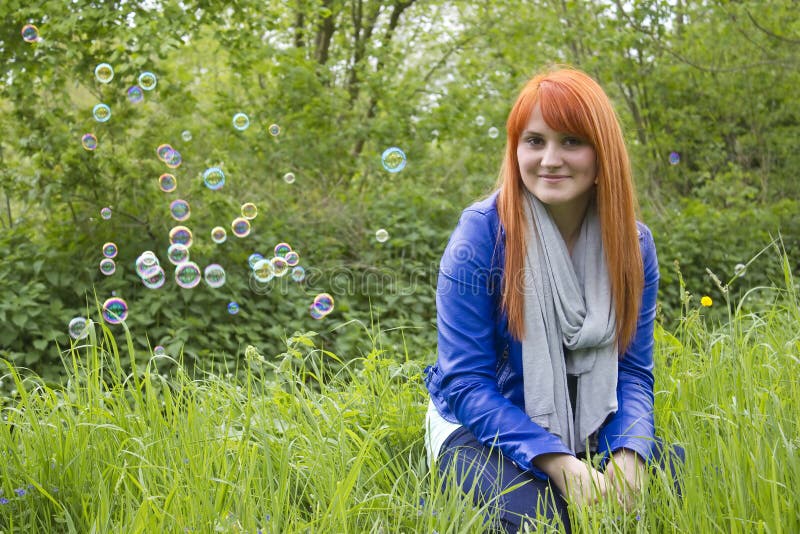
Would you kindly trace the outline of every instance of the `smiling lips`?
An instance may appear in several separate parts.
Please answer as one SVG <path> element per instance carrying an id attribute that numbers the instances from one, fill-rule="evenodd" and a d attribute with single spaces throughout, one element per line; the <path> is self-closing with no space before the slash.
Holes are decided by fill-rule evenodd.
<path id="1" fill-rule="evenodd" d="M 539 178 L 545 181 L 550 182 L 555 182 L 567 179 L 570 176 L 566 175 L 561 175 L 548 174 L 544 175 L 540 175 Z"/>

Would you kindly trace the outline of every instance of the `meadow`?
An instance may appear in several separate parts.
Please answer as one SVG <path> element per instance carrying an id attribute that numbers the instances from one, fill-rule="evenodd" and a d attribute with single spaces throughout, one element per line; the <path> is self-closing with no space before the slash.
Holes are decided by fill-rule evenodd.
<path id="1" fill-rule="evenodd" d="M 248 345 L 237 368 L 195 369 L 191 377 L 178 360 L 169 375 L 158 373 L 159 355 L 137 353 L 130 330 L 115 335 L 102 320 L 91 324 L 88 337 L 63 350 L 64 382 L 53 386 L 4 360 L 2 380 L 13 386 L 13 401 L 4 406 L 0 438 L 0 532 L 200 532 L 449 533 L 482 531 L 487 512 L 451 492 L 440 492 L 442 478 L 427 471 L 421 429 L 427 400 L 422 380 L 425 363 L 402 352 L 382 350 L 380 331 L 363 328 L 374 349 L 362 357 L 346 359 L 325 349 L 315 332 L 297 332 L 287 339 L 282 354 L 263 354 Z M 800 531 L 800 462 L 796 453 L 800 443 L 800 311 L 797 287 L 784 256 L 785 287 L 754 287 L 739 302 L 716 302 L 711 305 L 727 309 L 727 321 L 708 320 L 697 296 L 683 291 L 683 317 L 673 332 L 657 327 L 656 420 L 659 434 L 668 442 L 684 445 L 688 458 L 682 472 L 683 498 L 676 497 L 666 473 L 655 474 L 633 512 L 626 514 L 613 503 L 570 512 L 577 532 L 753 532 L 790 533 Z M 124 352 L 133 363 L 134 373 L 120 363 Z"/>

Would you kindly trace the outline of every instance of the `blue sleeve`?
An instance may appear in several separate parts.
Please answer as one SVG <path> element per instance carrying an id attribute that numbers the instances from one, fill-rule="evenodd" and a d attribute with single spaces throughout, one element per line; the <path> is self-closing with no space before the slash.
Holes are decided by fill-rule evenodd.
<path id="1" fill-rule="evenodd" d="M 622 448 L 631 449 L 647 461 L 652 460 L 655 444 L 654 419 L 653 415 L 654 397 L 653 357 L 654 341 L 654 325 L 659 278 L 657 257 L 652 235 L 646 226 L 639 224 L 640 239 L 644 271 L 644 285 L 636 331 L 633 340 L 619 363 L 617 391 L 618 409 L 607 424 L 600 429 L 598 436 L 598 452 L 604 453 L 607 459 L 608 454 Z"/>
<path id="2" fill-rule="evenodd" d="M 498 384 L 498 353 L 495 343 L 500 297 L 500 273 L 498 268 L 493 268 L 493 256 L 500 250 L 497 245 L 497 226 L 493 228 L 489 216 L 479 211 L 466 210 L 452 236 L 443 256 L 437 285 L 438 371 L 442 374 L 441 389 L 448 406 L 459 422 L 467 427 L 482 444 L 498 446 L 503 454 L 522 468 L 532 471 L 538 477 L 546 479 L 546 475 L 532 465 L 533 459 L 540 454 L 551 453 L 573 454 L 557 437 L 531 421 L 524 411 L 501 394 Z"/>

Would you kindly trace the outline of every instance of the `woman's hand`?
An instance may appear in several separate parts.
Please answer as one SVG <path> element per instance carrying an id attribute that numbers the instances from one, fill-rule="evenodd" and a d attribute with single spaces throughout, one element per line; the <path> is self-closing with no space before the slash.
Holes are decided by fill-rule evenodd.
<path id="1" fill-rule="evenodd" d="M 632 511 L 635 505 L 636 498 L 645 486 L 647 481 L 647 471 L 645 463 L 638 454 L 628 449 L 621 449 L 611 454 L 606 467 L 605 474 L 609 484 L 613 487 L 618 500 L 628 513 Z"/>
<path id="2" fill-rule="evenodd" d="M 594 504 L 608 496 L 610 485 L 605 474 L 595 469 L 589 464 L 567 454 L 545 454 L 536 457 L 535 462 L 540 469 L 545 472 L 561 493 L 569 502 L 579 506 L 585 506 Z"/>

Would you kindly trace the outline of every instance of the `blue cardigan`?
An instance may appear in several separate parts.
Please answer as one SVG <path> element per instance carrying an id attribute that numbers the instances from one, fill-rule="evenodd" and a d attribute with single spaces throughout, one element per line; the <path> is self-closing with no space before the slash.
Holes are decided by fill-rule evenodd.
<path id="1" fill-rule="evenodd" d="M 532 463 L 536 456 L 548 453 L 573 453 L 557 437 L 530 420 L 524 410 L 521 343 L 509 334 L 507 318 L 500 308 L 502 275 L 504 266 L 505 234 L 499 223 L 496 192 L 488 198 L 476 203 L 464 210 L 442 257 L 437 288 L 438 357 L 435 365 L 427 367 L 425 381 L 433 403 L 444 419 L 464 425 L 484 444 L 497 446 L 507 458 L 544 480 L 548 477 Z M 618 409 L 599 429 L 597 451 L 606 455 L 620 448 L 632 449 L 647 461 L 652 459 L 655 442 L 653 414 L 653 371 L 654 324 L 659 277 L 655 247 L 651 233 L 645 225 L 637 222 L 644 269 L 644 286 L 636 331 L 632 342 L 619 362 L 617 391 Z"/>

